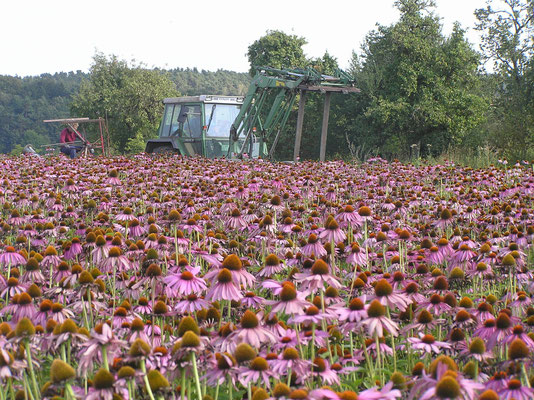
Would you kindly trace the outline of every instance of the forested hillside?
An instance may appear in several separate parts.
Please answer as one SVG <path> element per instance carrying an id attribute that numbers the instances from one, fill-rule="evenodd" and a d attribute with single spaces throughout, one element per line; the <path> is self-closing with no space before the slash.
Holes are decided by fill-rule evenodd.
<path id="1" fill-rule="evenodd" d="M 0 153 L 10 152 L 17 145 L 33 144 L 36 148 L 44 144 L 54 142 L 57 138 L 57 128 L 41 122 L 46 119 L 69 117 L 70 110 L 71 96 L 78 91 L 81 81 L 87 75 L 80 72 L 46 74 L 36 77 L 27 77 L 23 78 L 7 76 L 0 76 Z"/>
<path id="2" fill-rule="evenodd" d="M 42 123 L 43 120 L 86 115 L 71 115 L 71 108 L 72 99 L 79 91 L 82 80 L 89 78 L 89 73 L 75 72 L 48 74 L 44 74 L 34 77 L 24 77 L 0 76 L 0 153 L 8 153 L 27 144 L 32 144 L 36 149 L 45 144 L 58 142 L 58 125 Z M 167 75 L 176 85 L 177 91 L 183 95 L 212 94 L 244 94 L 250 81 L 249 74 L 222 70 L 210 71 L 177 68 L 169 71 Z"/>

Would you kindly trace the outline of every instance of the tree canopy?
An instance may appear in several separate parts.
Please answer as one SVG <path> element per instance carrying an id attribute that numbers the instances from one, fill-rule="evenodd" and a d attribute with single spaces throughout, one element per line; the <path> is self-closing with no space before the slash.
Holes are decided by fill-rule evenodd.
<path id="1" fill-rule="evenodd" d="M 355 75 L 362 92 L 362 100 L 356 109 L 361 118 L 359 141 L 387 155 L 409 153 L 411 146 L 415 145 L 428 151 L 433 146 L 436 152 L 443 151 L 448 145 L 461 143 L 466 135 L 481 123 L 487 102 L 475 92 L 478 79 L 479 56 L 465 39 L 463 30 L 456 24 L 451 35 L 446 38 L 442 33 L 439 18 L 432 13 L 433 1 L 403 0 L 395 3 L 401 13 L 398 23 L 388 26 L 379 26 L 377 30 L 368 34 L 364 43 L 360 60 L 356 65 Z"/>
<path id="2" fill-rule="evenodd" d="M 130 65 L 124 60 L 120 60 L 115 56 L 108 57 L 102 54 L 96 53 L 90 72 L 89 79 L 82 82 L 79 92 L 73 99 L 72 110 L 74 114 L 86 115 L 107 118 L 113 145 L 120 151 L 124 150 L 129 139 L 139 137 L 143 140 L 152 137 L 157 130 L 163 110 L 162 98 L 180 95 L 173 83 L 168 76 L 160 71 L 147 69 L 141 65 L 134 64 Z"/>
<path id="3" fill-rule="evenodd" d="M 305 67 L 308 63 L 302 47 L 308 42 L 304 38 L 293 35 L 289 35 L 281 31 L 276 30 L 268 32 L 263 36 L 251 44 L 248 49 L 247 55 L 250 66 L 250 75 L 254 77 L 255 73 L 254 66 L 264 66 L 281 69 L 284 68 L 292 68 Z"/>
<path id="4" fill-rule="evenodd" d="M 482 41 L 481 48 L 487 61 L 492 62 L 496 73 L 495 86 L 491 94 L 493 107 L 490 114 L 490 120 L 493 127 L 497 126 L 499 130 L 489 129 L 494 143 L 506 153 L 514 158 L 527 159 L 528 151 L 534 147 L 534 63 L 533 59 L 534 49 L 534 1 L 508 0 L 497 2 L 488 1 L 486 8 L 480 9 L 475 12 L 478 21 L 476 27 L 482 34 Z"/>

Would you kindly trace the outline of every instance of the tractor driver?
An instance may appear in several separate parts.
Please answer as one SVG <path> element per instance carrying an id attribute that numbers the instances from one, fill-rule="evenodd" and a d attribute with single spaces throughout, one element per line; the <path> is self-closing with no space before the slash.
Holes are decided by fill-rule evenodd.
<path id="1" fill-rule="evenodd" d="M 60 141 L 61 145 L 60 150 L 63 153 L 67 155 L 72 159 L 74 159 L 77 152 L 81 151 L 82 147 L 73 145 L 76 139 L 76 135 L 75 131 L 78 127 L 78 123 L 73 123 L 71 129 L 71 126 L 67 126 L 66 128 L 61 131 L 60 137 Z"/>

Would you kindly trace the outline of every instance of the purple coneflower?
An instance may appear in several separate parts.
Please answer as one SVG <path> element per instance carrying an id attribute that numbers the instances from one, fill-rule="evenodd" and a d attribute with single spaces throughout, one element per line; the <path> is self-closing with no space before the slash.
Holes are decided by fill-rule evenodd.
<path id="1" fill-rule="evenodd" d="M 0 265 L 6 266 L 10 265 L 13 267 L 27 263 L 25 257 L 20 254 L 16 252 L 15 248 L 12 246 L 5 246 L 4 253 L 0 254 Z"/>
<path id="2" fill-rule="evenodd" d="M 309 237 L 306 245 L 303 246 L 301 250 L 302 254 L 308 257 L 314 257 L 319 258 L 327 255 L 327 251 L 319 240 L 316 234 L 312 233 Z"/>
<path id="3" fill-rule="evenodd" d="M 335 220 L 334 218 L 329 218 L 325 225 L 325 229 L 319 234 L 319 238 L 320 238 L 326 243 L 330 243 L 332 242 L 337 243 L 342 242 L 346 239 L 346 235 Z"/>
<path id="4" fill-rule="evenodd" d="M 230 229 L 235 230 L 241 230 L 245 229 L 249 226 L 248 225 L 247 221 L 243 218 L 240 211 L 236 208 L 234 208 L 228 217 L 225 222 L 225 226 Z"/>
<path id="5" fill-rule="evenodd" d="M 327 385 L 338 385 L 340 381 L 338 376 L 335 370 L 331 369 L 328 361 L 320 357 L 316 357 L 313 361 L 312 371 L 311 374 L 312 376 L 320 378 L 323 383 Z"/>
<path id="6" fill-rule="evenodd" d="M 8 297 L 12 297 L 17 294 L 20 294 L 26 291 L 27 287 L 27 286 L 19 282 L 18 278 L 11 276 L 7 281 L 7 283 L 4 289 L 0 294 L 0 297 L 6 297 L 6 294 Z"/>
<path id="7" fill-rule="evenodd" d="M 500 312 L 498 316 L 495 321 L 496 322 L 494 331 L 488 339 L 488 348 L 492 349 L 495 345 L 500 344 L 508 337 L 513 333 L 513 327 L 512 322 L 509 315 L 504 312 Z"/>
<path id="8" fill-rule="evenodd" d="M 404 289 L 404 292 L 409 299 L 413 302 L 416 303 L 420 303 L 425 301 L 425 297 L 421 294 L 419 292 L 419 285 L 415 282 L 409 282 Z"/>
<path id="9" fill-rule="evenodd" d="M 116 273 L 119 272 L 127 271 L 131 268 L 131 264 L 129 260 L 126 256 L 122 255 L 122 252 L 119 247 L 114 246 L 110 248 L 108 252 L 108 256 L 100 263 L 102 272 L 112 272 Z"/>
<path id="10" fill-rule="evenodd" d="M 194 313 L 202 309 L 209 309 L 211 303 L 197 296 L 197 295 L 193 293 L 186 296 L 187 297 L 179 301 L 175 306 L 175 311 L 179 314 Z"/>
<path id="11" fill-rule="evenodd" d="M 287 315 L 304 314 L 304 309 L 312 305 L 311 303 L 305 300 L 304 294 L 298 292 L 290 282 L 283 283 L 283 285 L 279 295 L 281 300 L 266 300 L 264 304 L 272 306 L 271 312 L 276 313 L 281 312 Z"/>
<path id="12" fill-rule="evenodd" d="M 281 376 L 286 376 L 291 370 L 291 373 L 295 373 L 297 377 L 296 383 L 299 384 L 306 380 L 311 362 L 307 360 L 302 360 L 299 355 L 298 351 L 293 347 L 286 347 L 280 356 L 270 362 L 271 368 L 275 373 Z"/>
<path id="13" fill-rule="evenodd" d="M 195 276 L 200 272 L 200 268 L 196 267 L 186 267 L 186 270 L 180 273 L 174 274 L 169 274 L 163 278 L 163 282 L 166 284 L 165 291 L 166 294 L 171 297 L 175 297 L 178 295 L 182 295 L 186 296 L 194 293 L 198 295 L 207 289 L 204 279 Z"/>
<path id="14" fill-rule="evenodd" d="M 252 291 L 249 291 L 245 292 L 244 296 L 241 300 L 241 305 L 249 309 L 259 308 L 265 301 L 264 298 L 257 295 L 253 292 Z"/>
<path id="15" fill-rule="evenodd" d="M 356 265 L 367 265 L 368 260 L 368 256 L 364 250 L 363 252 L 358 244 L 359 243 L 353 243 L 350 248 L 348 248 L 349 255 L 347 256 L 346 261 L 349 264 L 353 266 Z"/>
<path id="16" fill-rule="evenodd" d="M 486 347 L 485 343 L 483 339 L 479 337 L 474 337 L 471 341 L 468 347 L 465 347 L 460 353 L 461 356 L 467 359 L 474 359 L 480 362 L 485 362 L 493 358 L 493 353 L 490 351 L 486 351 Z"/>
<path id="17" fill-rule="evenodd" d="M 276 342 L 277 338 L 271 331 L 261 326 L 258 317 L 251 310 L 246 310 L 241 319 L 241 328 L 236 330 L 229 335 L 228 340 L 238 344 L 244 342 L 256 348 L 260 348 L 263 345 L 270 343 L 272 344 Z"/>
<path id="18" fill-rule="evenodd" d="M 382 280 L 378 281 L 374 288 L 375 294 L 376 299 L 378 299 L 382 305 L 389 307 L 391 309 L 397 308 L 401 311 L 405 311 L 408 305 L 411 304 L 411 300 L 402 292 L 396 293 L 395 292 L 389 282 L 385 279 L 380 279 Z"/>
<path id="19" fill-rule="evenodd" d="M 449 343 L 437 341 L 432 334 L 424 334 L 420 333 L 419 338 L 413 337 L 408 338 L 407 341 L 412 344 L 412 348 L 420 351 L 425 354 L 439 354 L 444 349 L 448 349 L 451 347 Z"/>
<path id="20" fill-rule="evenodd" d="M 21 293 L 18 299 L 17 306 L 14 310 L 13 315 L 12 322 L 16 322 L 25 317 L 31 320 L 33 320 L 34 315 L 38 312 L 33 302 L 31 297 L 28 293 L 24 292 L 25 293 Z"/>
<path id="21" fill-rule="evenodd" d="M 502 389 L 498 393 L 501 400 L 530 400 L 534 398 L 534 390 L 522 385 L 520 381 L 516 379 L 511 379 L 508 383 L 507 387 Z"/>
<path id="22" fill-rule="evenodd" d="M 273 275 L 281 272 L 284 270 L 285 266 L 275 254 L 269 254 L 265 260 L 265 264 L 262 268 L 257 274 L 258 276 L 263 277 L 269 277 Z"/>
<path id="23" fill-rule="evenodd" d="M 248 366 L 244 366 L 239 369 L 238 374 L 238 379 L 241 384 L 246 387 L 250 384 L 261 382 L 266 388 L 270 388 L 270 379 L 275 378 L 276 380 L 277 375 L 274 371 L 270 370 L 269 365 L 266 359 L 262 357 L 258 356 L 252 360 Z"/>
<path id="24" fill-rule="evenodd" d="M 230 271 L 234 282 L 238 285 L 242 285 L 245 289 L 253 285 L 255 281 L 255 277 L 244 269 L 243 263 L 239 257 L 235 254 L 230 254 L 225 257 L 222 263 L 221 268 L 226 269 Z M 219 270 L 214 269 L 205 275 L 205 279 L 209 280 L 218 276 Z"/>
<path id="25" fill-rule="evenodd" d="M 347 308 L 338 308 L 336 311 L 339 317 L 339 321 L 346 321 L 350 322 L 357 323 L 368 317 L 364 302 L 359 298 L 352 299 Z"/>
<path id="26" fill-rule="evenodd" d="M 318 324 L 322 322 L 327 316 L 326 314 L 320 312 L 319 307 L 318 309 L 315 305 L 311 305 L 306 309 L 304 314 L 294 315 L 288 319 L 288 324 L 307 324 L 305 325 L 314 324 Z"/>
<path id="27" fill-rule="evenodd" d="M 130 207 L 126 207 L 124 208 L 123 208 L 122 212 L 116 216 L 116 220 L 121 221 L 131 221 L 135 219 L 135 217 L 131 208 Z"/>
<path id="28" fill-rule="evenodd" d="M 330 273 L 328 264 L 321 259 L 317 259 L 312 265 L 310 274 L 300 273 L 296 273 L 294 276 L 295 281 L 301 284 L 304 293 L 309 294 L 315 292 L 317 289 L 322 290 L 327 286 L 331 286 L 337 289 L 341 288 L 342 284 L 334 277 Z"/>
<path id="29" fill-rule="evenodd" d="M 221 385 L 228 381 L 233 385 L 235 385 L 237 372 L 235 367 L 238 363 L 230 353 L 216 353 L 210 360 L 210 367 L 206 369 L 206 375 L 200 379 L 206 378 L 207 384 L 211 386 Z"/>
<path id="30" fill-rule="evenodd" d="M 432 295 L 429 299 L 424 302 L 420 304 L 418 310 L 426 309 L 434 314 L 434 315 L 439 316 L 445 312 L 449 312 L 451 310 L 451 306 L 444 302 L 444 298 L 437 293 Z"/>
<path id="31" fill-rule="evenodd" d="M 441 211 L 440 216 L 440 218 L 435 224 L 436 227 L 444 230 L 445 229 L 452 224 L 453 221 L 452 216 L 453 218 L 451 211 L 446 208 L 445 208 Z"/>
<path id="32" fill-rule="evenodd" d="M 351 225 L 355 227 L 361 227 L 363 219 L 357 211 L 356 211 L 352 205 L 346 205 L 344 208 L 340 209 L 340 211 L 336 217 L 340 222 Z"/>
<path id="33" fill-rule="evenodd" d="M 368 317 L 360 322 L 365 327 L 366 327 L 369 335 L 373 337 L 382 337 L 385 330 L 393 336 L 397 336 L 399 327 L 395 322 L 385 316 L 386 314 L 386 309 L 379 301 L 375 299 L 368 305 L 367 310 Z"/>
<path id="34" fill-rule="evenodd" d="M 240 300 L 243 296 L 233 280 L 232 273 L 226 268 L 222 268 L 218 273 L 216 278 L 217 282 L 213 283 L 206 295 L 205 298 L 208 301 L 231 300 Z"/>

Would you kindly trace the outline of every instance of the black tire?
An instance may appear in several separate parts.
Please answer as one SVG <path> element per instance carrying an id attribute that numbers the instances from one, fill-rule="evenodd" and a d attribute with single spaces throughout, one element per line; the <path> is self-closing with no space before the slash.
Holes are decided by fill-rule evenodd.
<path id="1" fill-rule="evenodd" d="M 175 149 L 169 146 L 157 146 L 159 147 L 155 147 L 152 151 L 153 154 L 157 154 L 168 155 L 176 153 Z"/>

